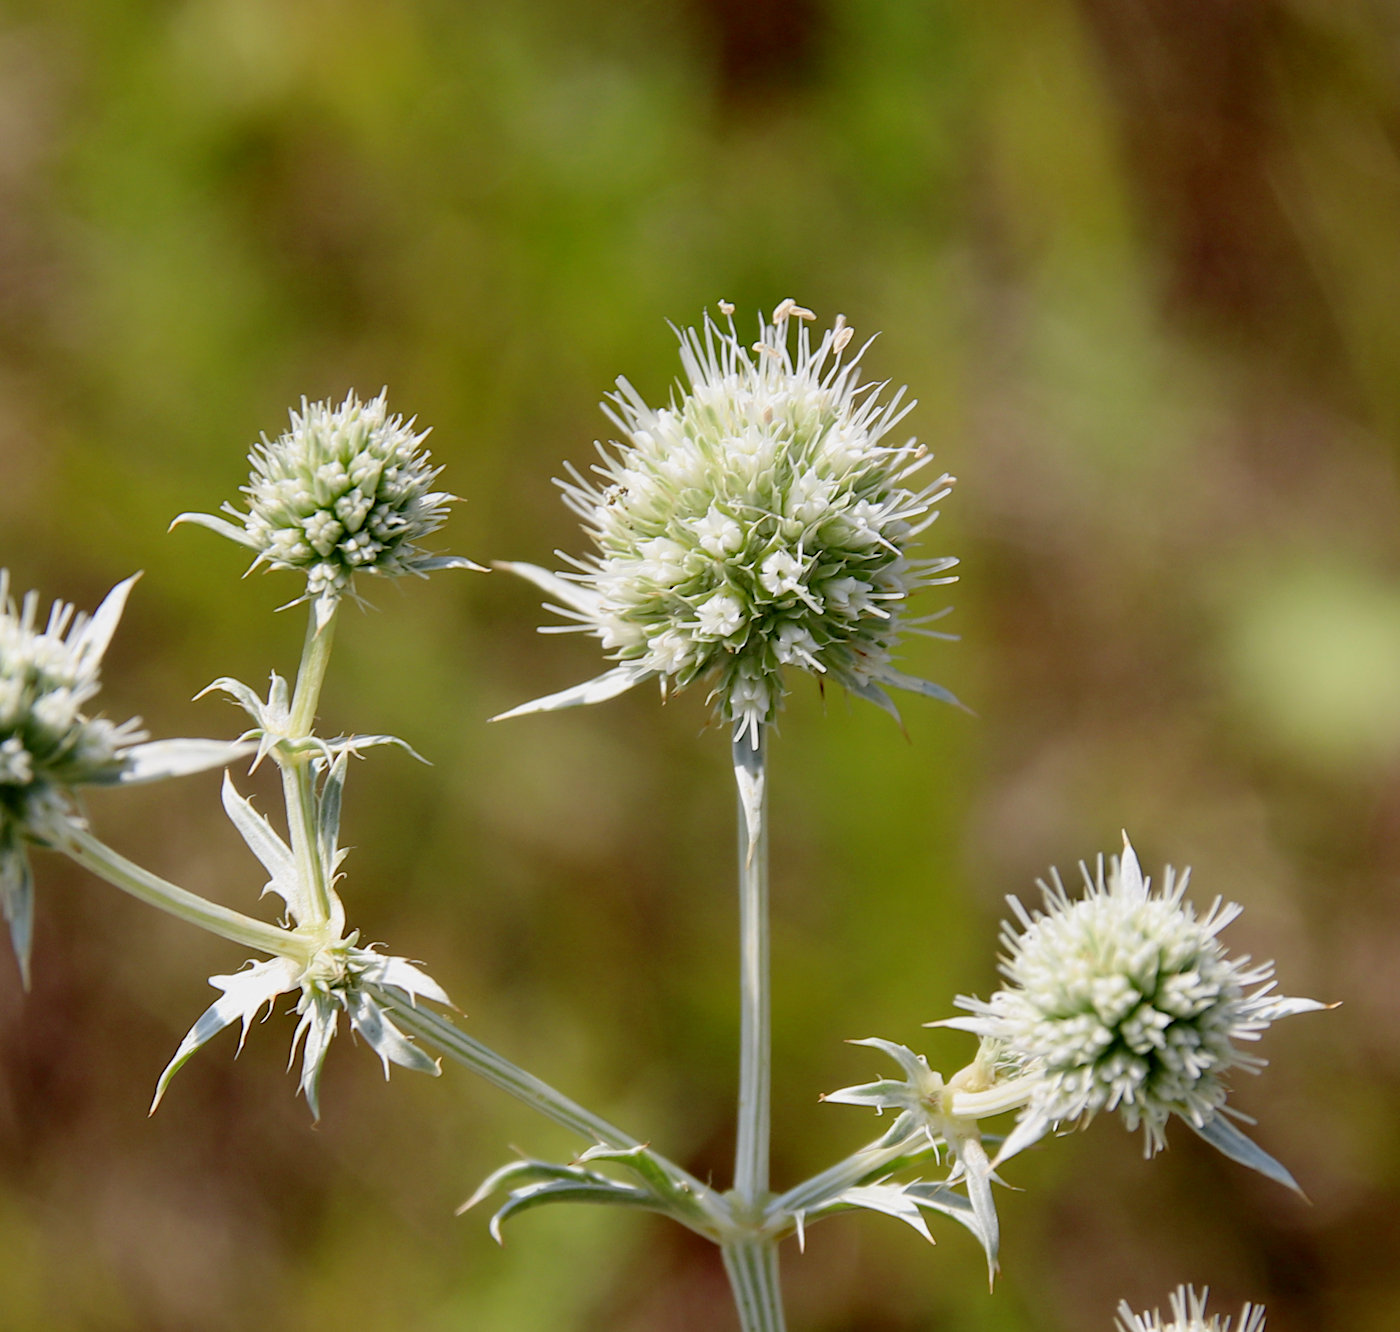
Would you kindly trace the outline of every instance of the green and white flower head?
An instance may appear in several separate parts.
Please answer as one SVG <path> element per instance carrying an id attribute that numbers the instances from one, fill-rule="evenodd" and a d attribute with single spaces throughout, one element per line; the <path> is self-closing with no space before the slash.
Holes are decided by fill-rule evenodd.
<path id="1" fill-rule="evenodd" d="M 1218 1315 L 1206 1315 L 1208 1288 L 1199 1293 L 1189 1286 L 1180 1286 L 1170 1297 L 1171 1318 L 1165 1321 L 1158 1309 L 1147 1313 L 1135 1313 L 1124 1299 L 1120 1304 L 1117 1317 L 1118 1332 L 1263 1332 L 1265 1325 L 1265 1310 L 1263 1306 L 1247 1303 L 1243 1306 L 1237 1325 L 1228 1316 L 1223 1319 Z"/>
<path id="2" fill-rule="evenodd" d="M 388 413 L 385 391 L 363 404 L 352 390 L 340 406 L 302 400 L 301 411 L 290 411 L 290 428 L 272 442 L 265 437 L 250 452 L 251 477 L 242 491 L 249 507 L 246 514 L 225 503 L 223 510 L 237 522 L 206 514 L 181 514 L 175 521 L 201 524 L 255 551 L 254 565 L 305 572 L 308 587 L 299 601 L 312 601 L 320 625 L 327 621 L 342 595 L 353 594 L 353 576 L 360 572 L 391 576 L 426 573 L 443 568 L 481 568 L 465 559 L 430 555 L 418 545 L 442 524 L 454 495 L 433 489 L 442 468 L 431 466 L 429 453 L 421 447 L 428 431 L 415 433 L 413 422 Z"/>
<path id="3" fill-rule="evenodd" d="M 759 341 L 746 347 L 734 329 L 731 305 L 721 303 L 724 327 L 710 319 L 678 334 L 685 381 L 666 408 L 652 409 L 624 378 L 603 408 L 623 434 L 587 477 L 572 467 L 561 487 L 596 549 L 560 575 L 526 564 L 502 565 L 540 585 L 578 630 L 595 635 L 618 665 L 592 681 L 513 709 L 507 716 L 601 701 L 653 677 L 665 692 L 705 678 L 722 717 L 757 746 L 759 728 L 774 718 L 785 692 L 784 668 L 807 669 L 893 711 L 885 685 L 951 700 L 947 690 L 896 671 L 891 662 L 909 597 L 922 586 L 943 582 L 953 559 L 912 560 L 909 546 L 931 522 L 953 479 L 945 475 L 916 490 L 910 479 L 931 460 L 922 444 L 888 439 L 909 408 L 901 391 L 882 403 L 879 385 L 859 381 L 861 350 L 846 356 L 853 334 L 841 316 L 813 345 L 811 313 L 787 299 L 759 327 Z"/>
<path id="4" fill-rule="evenodd" d="M 53 602 L 46 621 L 39 620 L 39 594 L 29 591 L 18 606 L 10 596 L 8 571 L 0 569 L 0 900 L 26 985 L 32 936 L 33 885 L 24 844 L 54 842 L 65 825 L 85 827 L 75 792 L 83 786 L 136 783 L 196 771 L 230 761 L 241 749 L 220 742 L 200 740 L 149 742 L 137 718 L 117 724 L 89 713 L 88 706 L 99 691 L 101 663 L 136 577 L 126 579 L 111 590 L 90 618 L 62 601 Z"/>
<path id="5" fill-rule="evenodd" d="M 1241 1051 L 1238 1042 L 1254 1042 L 1275 1019 L 1325 1007 L 1317 1001 L 1274 994 L 1273 965 L 1229 956 L 1217 936 L 1241 911 L 1218 898 L 1202 917 L 1184 897 L 1189 875 L 1166 870 L 1162 887 L 1154 891 L 1125 835 L 1123 855 L 1084 874 L 1084 896 L 1072 900 L 1055 871 L 1042 887 L 1044 910 L 1029 910 L 1010 897 L 1016 922 L 1004 925 L 1002 972 L 1008 983 L 985 1001 L 962 997 L 957 1004 L 974 1015 L 937 1024 L 968 1030 L 994 1042 L 1012 1077 L 1029 1090 L 1019 1121 L 998 1155 L 1003 1161 L 1063 1122 L 1086 1122 L 1101 1111 L 1118 1112 L 1129 1129 L 1143 1128 L 1147 1156 L 1165 1146 L 1165 1123 L 1175 1114 L 1224 1153 L 1296 1189 L 1292 1176 L 1226 1119 L 1226 1077 L 1235 1067 L 1256 1073 L 1266 1062 Z"/>

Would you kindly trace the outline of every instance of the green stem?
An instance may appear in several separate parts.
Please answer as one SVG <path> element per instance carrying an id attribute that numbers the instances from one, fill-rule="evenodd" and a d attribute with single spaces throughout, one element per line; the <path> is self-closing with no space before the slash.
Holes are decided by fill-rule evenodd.
<path id="1" fill-rule="evenodd" d="M 328 882 L 316 837 L 316 795 L 310 757 L 304 753 L 288 757 L 274 751 L 281 772 L 291 847 L 298 869 L 298 876 L 311 890 L 309 903 L 315 918 L 297 921 L 301 926 L 324 926 L 331 918 L 331 902 Z"/>
<path id="2" fill-rule="evenodd" d="M 858 1151 L 773 1200 L 768 1209 L 769 1218 L 787 1218 L 829 1201 L 837 1194 L 885 1174 L 898 1163 L 936 1153 L 931 1144 L 924 1149 L 910 1142 L 908 1132 L 900 1132 L 897 1142 L 885 1138 Z"/>
<path id="3" fill-rule="evenodd" d="M 541 1114 L 587 1140 L 611 1147 L 626 1149 L 644 1145 L 638 1139 L 611 1124 L 461 1030 L 447 1018 L 412 1002 L 390 987 L 370 985 L 365 988 L 392 1015 L 396 1025 L 442 1055 L 455 1061 Z M 711 1199 L 714 1192 L 682 1168 L 648 1147 L 649 1155 L 658 1162 L 674 1180 L 683 1184 L 701 1200 Z M 712 1209 L 722 1211 L 722 1206 L 715 1198 Z"/>
<path id="4" fill-rule="evenodd" d="M 311 734 L 320 694 L 330 657 L 339 607 L 334 608 L 325 623 L 318 631 L 316 611 L 313 605 L 310 611 L 290 712 L 288 731 L 289 737 L 298 738 Z"/>
<path id="5" fill-rule="evenodd" d="M 462 1065 L 559 1124 L 590 1141 L 621 1149 L 639 1146 L 641 1142 L 580 1105 L 467 1034 L 449 1020 L 403 997 L 392 988 L 369 984 L 367 991 L 394 1016 L 395 1024 L 449 1058 Z"/>
<path id="6" fill-rule="evenodd" d="M 167 881 L 118 854 L 89 833 L 66 823 L 48 831 L 47 838 L 51 845 L 114 886 L 144 902 L 218 936 L 271 955 L 306 959 L 310 954 L 305 940 L 295 934 L 209 901 Z"/>
<path id="7" fill-rule="evenodd" d="M 769 1166 L 771 1119 L 771 999 L 770 995 L 766 751 L 766 728 L 758 728 L 753 743 L 736 734 L 732 750 L 738 800 L 738 866 L 740 949 L 740 1066 L 734 1192 L 736 1216 L 751 1226 L 749 1233 L 723 1242 L 721 1248 L 743 1332 L 782 1332 L 784 1321 L 776 1238 L 757 1233 L 769 1195 Z"/>
<path id="8" fill-rule="evenodd" d="M 783 1332 L 785 1325 L 779 1276 L 777 1244 L 771 1239 L 747 1238 L 725 1243 L 720 1247 L 743 1332 Z"/>
<path id="9" fill-rule="evenodd" d="M 766 1200 L 769 1186 L 769 1160 L 771 1077 L 766 764 L 766 730 L 759 729 L 756 745 L 736 736 L 732 747 L 738 794 L 738 865 L 740 944 L 740 1071 L 734 1193 L 756 1215 Z"/>
<path id="10" fill-rule="evenodd" d="M 279 750 L 273 752 L 281 770 L 291 846 L 301 879 L 311 890 L 310 901 L 317 919 L 298 922 L 303 925 L 325 925 L 333 915 L 331 890 L 316 840 L 316 794 L 310 753 L 287 754 Z M 287 727 L 287 739 L 299 740 L 312 735 L 318 702 L 333 643 L 338 607 L 319 628 L 314 604 L 310 611 Z"/>

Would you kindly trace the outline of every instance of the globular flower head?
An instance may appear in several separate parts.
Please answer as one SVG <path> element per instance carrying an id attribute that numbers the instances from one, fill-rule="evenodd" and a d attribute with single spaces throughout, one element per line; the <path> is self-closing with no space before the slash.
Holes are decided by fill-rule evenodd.
<path id="1" fill-rule="evenodd" d="M 122 769 L 124 750 L 144 737 L 136 720 L 116 725 L 102 718 L 89 717 L 83 708 L 100 690 L 100 662 L 116 627 L 134 578 L 116 586 L 90 619 L 62 601 L 54 603 L 42 628 L 38 617 L 39 594 L 30 591 L 18 607 L 9 594 L 9 573 L 0 569 L 0 816 L 22 822 L 26 806 L 51 790 L 110 780 Z"/>
<path id="2" fill-rule="evenodd" d="M 135 576 L 116 585 L 90 618 L 60 600 L 52 604 L 46 621 L 39 620 L 39 594 L 30 591 L 17 606 L 10 595 L 8 571 L 0 570 L 0 900 L 26 983 L 32 930 L 33 886 L 24 845 L 26 841 L 51 842 L 64 824 L 83 824 L 73 796 L 80 786 L 138 782 L 193 771 L 227 761 L 238 749 L 218 742 L 191 740 L 148 743 L 137 719 L 117 724 L 89 713 L 88 706 L 99 690 L 101 661 L 120 619 Z"/>
<path id="3" fill-rule="evenodd" d="M 352 591 L 353 576 L 359 572 L 393 576 L 452 567 L 479 568 L 462 558 L 429 556 L 418 544 L 443 524 L 452 495 L 433 489 L 442 468 L 432 466 L 423 444 L 427 431 L 415 433 L 413 422 L 388 413 L 385 391 L 363 404 L 352 390 L 340 406 L 302 400 L 301 411 L 290 411 L 290 428 L 272 442 L 265 437 L 249 453 L 253 471 L 243 492 L 249 508 L 245 514 L 226 504 L 224 509 L 238 524 L 211 515 L 185 514 L 176 519 L 206 526 L 255 551 L 254 566 L 303 571 L 307 580 L 306 595 L 323 624 L 342 596 Z"/>
<path id="4" fill-rule="evenodd" d="M 1165 1322 L 1159 1310 L 1139 1314 L 1134 1312 L 1125 1300 L 1120 1303 L 1117 1319 L 1119 1332 L 1233 1332 L 1263 1332 L 1265 1325 L 1265 1310 L 1262 1306 L 1245 1303 L 1237 1325 L 1228 1316 L 1223 1319 L 1218 1315 L 1206 1315 L 1208 1289 L 1198 1293 L 1190 1286 L 1180 1286 L 1170 1297 L 1171 1318 Z"/>
<path id="5" fill-rule="evenodd" d="M 1230 1069 L 1259 1070 L 1264 1061 L 1242 1052 L 1238 1043 L 1255 1041 L 1276 1018 L 1324 1007 L 1317 1001 L 1274 995 L 1273 965 L 1229 956 L 1217 936 L 1239 913 L 1240 907 L 1217 900 L 1202 917 L 1184 897 L 1188 875 L 1177 878 L 1168 867 L 1161 888 L 1154 892 L 1125 836 L 1123 856 L 1084 873 L 1085 895 L 1072 900 L 1056 873 L 1042 886 L 1044 910 L 1029 910 L 1010 898 L 1017 922 L 1004 926 L 1002 971 L 1007 983 L 987 1001 L 961 998 L 959 1004 L 975 1016 L 946 1023 L 997 1041 L 1000 1056 L 1031 1090 L 1020 1123 L 1000 1153 L 1003 1159 L 1061 1121 L 1086 1121 L 1100 1111 L 1117 1111 L 1130 1129 L 1143 1128 L 1148 1156 L 1163 1146 L 1167 1119 L 1176 1114 L 1225 1153 L 1295 1187 L 1292 1177 L 1223 1118 Z"/>
<path id="6" fill-rule="evenodd" d="M 624 378 L 604 408 L 624 436 L 587 477 L 574 469 L 562 489 L 596 548 L 562 576 L 525 564 L 504 565 L 546 589 L 578 627 L 597 636 L 618 665 L 595 681 L 515 709 L 508 715 L 598 701 L 654 676 L 665 690 L 708 679 L 721 716 L 757 743 L 758 727 L 774 718 L 783 696 L 785 667 L 806 669 L 894 710 L 881 685 L 909 688 L 947 699 L 947 690 L 899 673 L 890 663 L 912 592 L 941 578 L 953 559 L 912 560 L 912 540 L 937 517 L 933 505 L 949 491 L 950 476 L 916 489 L 910 478 L 930 461 L 923 445 L 888 438 L 907 410 L 901 391 L 882 403 L 879 385 L 859 381 L 860 352 L 845 356 L 853 334 L 841 318 L 814 343 L 807 324 L 814 316 L 789 300 L 780 304 L 751 347 L 741 342 L 730 317 L 723 328 L 711 319 L 678 335 L 686 382 L 667 407 L 652 409 Z"/>

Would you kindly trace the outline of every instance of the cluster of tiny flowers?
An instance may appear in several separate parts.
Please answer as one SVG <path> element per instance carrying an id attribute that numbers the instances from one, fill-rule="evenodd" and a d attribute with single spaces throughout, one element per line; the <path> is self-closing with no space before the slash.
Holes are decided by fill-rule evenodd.
<path id="1" fill-rule="evenodd" d="M 291 427 L 274 441 L 264 440 L 250 452 L 250 483 L 241 489 L 249 504 L 246 515 L 225 504 L 224 511 L 242 523 L 240 527 L 209 515 L 185 514 L 175 521 L 197 521 L 256 551 L 255 565 L 303 571 L 307 578 L 306 596 L 323 615 L 349 590 L 356 572 L 397 575 L 467 563 L 428 556 L 417 544 L 442 524 L 451 495 L 432 489 L 441 469 L 430 465 L 428 452 L 420 447 L 428 432 L 415 433 L 412 422 L 388 414 L 384 393 L 363 404 L 352 391 L 339 407 L 303 399 L 300 413 L 290 411 Z"/>
<path id="2" fill-rule="evenodd" d="M 34 887 L 25 846 L 29 841 L 57 847 L 69 836 L 86 835 L 87 823 L 74 796 L 77 788 L 92 785 L 133 784 L 196 772 L 228 762 L 247 746 L 193 738 L 149 742 L 137 719 L 115 724 L 84 710 L 99 690 L 101 660 L 118 625 L 135 576 L 116 585 L 89 618 L 63 602 L 55 602 L 42 629 L 38 618 L 39 594 L 30 591 L 17 607 L 9 593 L 9 572 L 0 569 L 0 909 L 9 925 L 12 945 L 27 987 L 32 936 Z"/>
<path id="3" fill-rule="evenodd" d="M 840 317 L 814 346 L 807 325 L 813 315 L 789 300 L 779 305 L 751 348 L 740 343 L 729 306 L 721 304 L 727 328 L 710 320 L 679 335 L 686 386 L 665 408 L 651 409 L 624 378 L 605 408 L 626 439 L 586 478 L 574 469 L 562 489 L 597 549 L 560 580 L 525 566 L 510 566 L 557 594 L 569 615 L 598 637 L 619 663 L 621 686 L 655 675 L 665 690 L 710 677 L 721 713 L 743 733 L 773 719 L 783 694 L 782 671 L 787 665 L 812 671 L 885 704 L 881 683 L 947 693 L 900 675 L 889 664 L 908 596 L 955 561 L 909 559 L 909 543 L 933 520 L 951 477 L 914 491 L 905 484 L 930 458 L 917 442 L 884 442 L 906 411 L 901 392 L 882 405 L 878 385 L 858 381 L 859 354 L 842 359 L 853 333 Z"/>
<path id="4" fill-rule="evenodd" d="M 1240 1053 L 1234 1042 L 1253 1040 L 1277 1017 L 1323 1007 L 1314 1001 L 1273 995 L 1273 964 L 1252 964 L 1248 957 L 1229 958 L 1216 936 L 1240 911 L 1217 900 L 1202 918 L 1184 898 L 1188 874 L 1177 879 L 1169 867 L 1160 891 L 1153 893 L 1126 838 L 1123 857 L 1112 860 L 1106 879 L 1102 857 L 1094 876 L 1084 867 L 1085 896 L 1072 902 L 1056 873 L 1043 888 L 1045 911 L 1029 911 L 1009 898 L 1019 925 L 1004 926 L 1002 972 L 1010 983 L 985 1002 L 963 998 L 958 1004 L 976 1016 L 949 1022 L 998 1041 L 1018 1073 L 1036 1075 L 1027 1113 L 1034 1127 L 1090 1118 L 1100 1110 L 1118 1111 L 1130 1129 L 1143 1126 L 1149 1156 L 1164 1144 L 1164 1125 L 1174 1113 L 1199 1130 L 1211 1124 L 1227 1098 L 1222 1076 L 1234 1066 L 1256 1071 L 1264 1061 Z"/>
<path id="5" fill-rule="evenodd" d="M 1192 1287 L 1182 1286 L 1170 1295 L 1171 1319 L 1164 1322 L 1159 1310 L 1139 1314 L 1133 1311 L 1126 1300 L 1120 1303 L 1117 1320 L 1119 1332 L 1232 1332 L 1231 1318 L 1205 1314 L 1208 1289 L 1198 1294 Z M 1263 1332 L 1265 1325 L 1265 1310 L 1262 1306 L 1245 1303 L 1233 1332 Z"/>
<path id="6" fill-rule="evenodd" d="M 29 592 L 18 607 L 9 595 L 9 573 L 0 569 L 0 846 L 11 844 L 23 828 L 36 824 L 41 810 L 62 803 L 67 788 L 113 780 L 122 772 L 128 748 L 146 738 L 135 720 L 119 724 L 86 715 L 84 707 L 100 689 L 100 664 L 132 580 L 118 586 L 91 620 L 61 601 L 53 604 L 44 628 L 38 627 L 38 593 Z"/>

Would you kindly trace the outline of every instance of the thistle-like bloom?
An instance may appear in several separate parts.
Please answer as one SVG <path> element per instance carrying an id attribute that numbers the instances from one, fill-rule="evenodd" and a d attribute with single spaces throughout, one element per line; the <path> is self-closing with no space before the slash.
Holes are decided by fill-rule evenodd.
<path id="1" fill-rule="evenodd" d="M 1120 1332 L 1232 1332 L 1232 1325 L 1235 1332 L 1263 1332 L 1265 1325 L 1265 1310 L 1263 1306 L 1247 1303 L 1243 1306 L 1238 1324 L 1233 1326 L 1230 1318 L 1206 1314 L 1207 1289 L 1198 1294 L 1190 1286 L 1180 1286 L 1170 1297 L 1171 1319 L 1164 1322 L 1159 1310 L 1139 1314 L 1134 1312 L 1125 1300 L 1120 1303 L 1116 1322 Z"/>
<path id="2" fill-rule="evenodd" d="M 1241 911 L 1218 898 L 1201 918 L 1184 898 L 1189 872 L 1177 879 L 1168 867 L 1161 890 L 1153 892 L 1125 835 L 1123 855 L 1091 875 L 1084 866 L 1085 896 L 1072 901 L 1056 873 L 1041 885 L 1045 910 L 1030 910 L 1008 898 L 1017 921 L 1002 928 L 1004 986 L 987 1001 L 961 997 L 957 1003 L 974 1015 L 937 1024 L 972 1031 L 990 1041 L 1028 1096 L 1017 1125 L 998 1155 L 1003 1161 L 1062 1122 L 1086 1122 L 1100 1111 L 1118 1111 L 1129 1130 L 1142 1126 L 1148 1157 L 1165 1145 L 1165 1124 L 1175 1114 L 1224 1153 L 1296 1189 L 1292 1176 L 1225 1118 L 1226 1076 L 1235 1067 L 1256 1073 L 1265 1062 L 1238 1049 L 1237 1042 L 1253 1042 L 1276 1019 L 1325 1007 L 1317 1001 L 1274 994 L 1273 964 L 1229 957 L 1217 936 Z"/>
<path id="3" fill-rule="evenodd" d="M 26 986 L 28 982 L 33 912 L 33 884 L 24 844 L 59 842 L 65 829 L 84 829 L 86 825 L 75 799 L 78 787 L 134 783 L 202 770 L 231 760 L 241 749 L 221 742 L 198 740 L 148 742 L 137 718 L 118 724 L 88 714 L 86 707 L 99 691 L 101 663 L 136 577 L 126 579 L 111 590 L 90 619 L 62 601 L 53 604 L 46 623 L 40 629 L 38 593 L 29 592 L 18 607 L 9 595 L 9 571 L 0 570 L 0 900 Z"/>
<path id="4" fill-rule="evenodd" d="M 319 1118 L 318 1088 L 323 1067 L 341 1012 L 381 1059 L 387 1077 L 390 1063 L 436 1075 L 439 1066 L 394 1024 L 372 987 L 387 987 L 413 1000 L 420 996 L 448 1006 L 450 1001 L 437 982 L 409 961 L 357 946 L 357 933 L 344 934 L 345 912 L 333 883 L 345 852 L 336 845 L 348 746 L 328 768 L 316 801 L 314 865 L 300 863 L 290 847 L 235 789 L 225 773 L 222 802 L 229 817 L 271 877 L 265 889 L 282 897 L 295 931 L 307 945 L 303 954 L 250 963 L 238 973 L 211 977 L 210 984 L 223 993 L 195 1022 L 159 1079 L 151 1111 L 157 1107 L 175 1073 L 205 1043 L 235 1021 L 241 1022 L 240 1050 L 253 1020 L 282 994 L 296 994 L 299 1020 L 293 1037 L 290 1060 L 302 1055 L 300 1087 L 315 1117 Z"/>
<path id="5" fill-rule="evenodd" d="M 876 1038 L 855 1042 L 882 1050 L 899 1064 L 904 1076 L 841 1089 L 823 1100 L 895 1111 L 895 1124 L 865 1155 L 901 1159 L 918 1139 L 955 1158 L 945 1185 L 966 1185 L 966 1215 L 941 1207 L 977 1234 L 995 1271 L 999 1229 L 991 1187 L 999 1166 L 1064 1121 L 1088 1122 L 1098 1111 L 1119 1111 L 1129 1128 L 1144 1127 L 1147 1156 L 1165 1145 L 1164 1126 L 1173 1113 L 1230 1158 L 1296 1189 L 1292 1175 L 1229 1122 L 1224 1077 L 1232 1067 L 1258 1071 L 1265 1061 L 1243 1054 L 1234 1042 L 1255 1040 L 1274 1019 L 1325 1007 L 1316 1001 L 1274 995 L 1273 965 L 1229 958 L 1216 936 L 1241 910 L 1217 899 L 1202 919 L 1183 898 L 1189 872 L 1176 879 L 1169 867 L 1162 890 L 1154 894 L 1125 835 L 1123 855 L 1092 875 L 1084 867 L 1085 897 L 1072 902 L 1055 872 L 1041 885 L 1047 909 L 1028 912 L 1015 898 L 1009 900 L 1020 926 L 1004 926 L 1002 972 L 1010 983 L 986 1001 L 958 999 L 974 1015 L 928 1024 L 970 1031 L 982 1038 L 976 1059 L 945 1081 L 918 1053 Z M 982 1146 L 981 1120 L 1019 1110 L 1018 1122 L 990 1161 Z M 928 1187 L 917 1183 L 883 1188 L 927 1207 Z"/>
<path id="6" fill-rule="evenodd" d="M 420 447 L 428 432 L 414 433 L 414 421 L 388 415 L 385 392 L 363 404 L 352 391 L 337 409 L 328 402 L 302 403 L 301 412 L 290 411 L 290 428 L 273 442 L 264 437 L 250 452 L 250 484 L 241 488 L 249 506 L 246 514 L 225 503 L 222 510 L 238 522 L 206 514 L 181 514 L 175 521 L 201 524 L 255 551 L 254 566 L 303 571 L 307 579 L 306 593 L 296 601 L 312 601 L 319 625 L 326 623 L 342 595 L 353 594 L 353 576 L 359 572 L 393 576 L 451 568 L 481 569 L 467 559 L 429 555 L 417 544 L 441 526 L 454 495 L 432 489 L 442 468 L 431 466 L 428 452 Z"/>
<path id="7" fill-rule="evenodd" d="M 757 746 L 759 728 L 774 718 L 784 694 L 784 667 L 807 669 L 893 711 L 885 685 L 952 700 L 946 689 L 899 672 L 890 663 L 910 595 L 922 586 L 943 582 L 953 559 L 912 560 L 909 545 L 931 522 L 953 479 L 945 475 L 917 490 L 905 483 L 931 459 L 923 445 L 886 440 L 910 407 L 899 392 L 882 404 L 879 385 L 859 382 L 861 351 L 842 359 L 853 335 L 840 316 L 814 347 L 806 322 L 815 317 L 789 299 L 778 307 L 752 347 L 742 345 L 725 303 L 726 328 L 710 320 L 679 334 L 686 384 L 666 408 L 651 409 L 624 378 L 603 407 L 626 440 L 601 454 L 592 480 L 571 467 L 561 489 L 597 549 L 559 575 L 527 564 L 503 564 L 546 590 L 573 627 L 597 636 L 617 665 L 589 682 L 513 709 L 507 716 L 606 700 L 651 677 L 659 680 L 663 693 L 706 678 L 721 716 Z"/>

